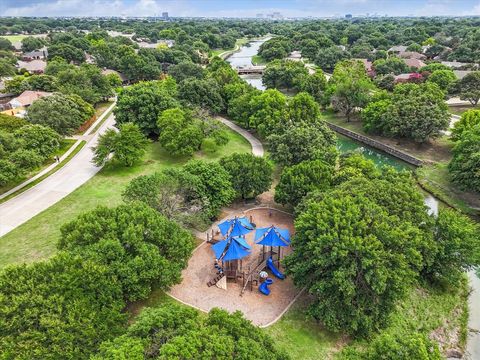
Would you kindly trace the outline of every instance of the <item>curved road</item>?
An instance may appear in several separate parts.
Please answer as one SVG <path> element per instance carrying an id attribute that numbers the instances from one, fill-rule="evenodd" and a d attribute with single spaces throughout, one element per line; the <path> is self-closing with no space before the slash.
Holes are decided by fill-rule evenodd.
<path id="1" fill-rule="evenodd" d="M 103 133 L 108 128 L 114 125 L 115 120 L 113 112 L 102 125 L 97 133 L 89 137 L 85 137 L 87 142 L 83 148 L 64 166 L 53 174 L 36 185 L 15 197 L 1 204 L 0 205 L 0 236 L 4 235 L 36 215 L 45 210 L 72 192 L 95 175 L 100 169 L 91 162 L 93 155 L 91 147 L 96 145 L 99 134 Z"/>

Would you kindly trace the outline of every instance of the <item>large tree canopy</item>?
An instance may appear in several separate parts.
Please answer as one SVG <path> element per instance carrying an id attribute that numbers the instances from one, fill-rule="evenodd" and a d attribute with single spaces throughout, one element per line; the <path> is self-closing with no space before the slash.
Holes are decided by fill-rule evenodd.
<path id="1" fill-rule="evenodd" d="M 254 156 L 253 154 L 241 154 L 235 153 L 231 155 L 220 159 L 220 163 L 230 175 L 233 186 L 238 195 L 245 199 L 249 197 L 254 197 L 268 190 L 272 183 L 273 165 L 265 159 L 261 157 Z"/>
<path id="2" fill-rule="evenodd" d="M 444 100 L 444 93 L 435 83 L 427 83 L 419 85 L 411 83 L 398 85 L 395 88 L 392 96 L 369 104 L 362 115 L 364 124 L 364 128 L 368 131 L 380 133 L 388 136 L 405 137 L 410 138 L 418 142 L 425 142 L 442 134 L 442 131 L 447 129 L 450 121 L 450 114 L 447 106 Z"/>
<path id="3" fill-rule="evenodd" d="M 175 98 L 176 94 L 176 86 L 173 79 L 168 79 L 161 81 L 142 82 L 123 89 L 119 94 L 117 104 L 114 111 L 117 124 L 128 122 L 132 122 L 138 125 L 141 131 L 147 136 L 160 134 L 157 123 L 158 118 L 162 111 L 179 106 L 178 102 Z"/>
<path id="4" fill-rule="evenodd" d="M 125 316 L 122 312 L 125 304 L 122 300 L 121 291 L 118 282 L 105 267 L 90 261 L 84 261 L 78 257 L 62 254 L 48 261 L 36 262 L 30 265 L 20 265 L 7 268 L 0 275 L 0 326 L 2 330 L 0 334 L 0 358 L 47 359 L 87 359 L 97 348 L 100 342 L 119 334 L 123 328 Z"/>
<path id="5" fill-rule="evenodd" d="M 193 247 L 193 239 L 190 233 L 173 222 L 168 220 L 153 209 L 141 203 L 135 203 L 114 208 L 99 207 L 92 211 L 82 214 L 76 219 L 62 226 L 61 231 L 62 235 L 58 244 L 59 249 L 68 251 L 88 260 L 92 260 L 106 266 L 111 274 L 115 276 L 121 285 L 124 298 L 130 301 L 146 298 L 154 288 L 159 288 L 164 290 L 181 280 L 181 272 L 186 266 Z"/>
<path id="6" fill-rule="evenodd" d="M 290 359 L 287 355 L 277 349 L 271 337 L 265 332 L 250 323 L 238 311 L 232 314 L 217 308 L 211 310 L 207 316 L 202 316 L 194 309 L 180 305 L 171 304 L 155 308 L 147 308 L 140 315 L 134 324 L 130 326 L 125 334 L 111 341 L 106 342 L 101 345 L 99 354 L 92 359 L 96 360 L 119 359 L 144 359 L 146 353 L 148 358 L 165 359 L 250 359 L 283 360 Z"/>
<path id="7" fill-rule="evenodd" d="M 55 93 L 54 94 L 38 99 L 32 103 L 27 112 L 27 120 L 35 124 L 45 125 L 50 127 L 58 133 L 62 135 L 71 135 L 86 121 L 94 115 L 94 110 L 92 106 L 84 101 L 78 95 L 66 95 Z"/>

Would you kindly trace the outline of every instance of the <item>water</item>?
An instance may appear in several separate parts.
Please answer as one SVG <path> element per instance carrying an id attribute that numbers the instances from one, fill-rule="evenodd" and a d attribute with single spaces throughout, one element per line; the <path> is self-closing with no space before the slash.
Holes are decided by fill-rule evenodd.
<path id="1" fill-rule="evenodd" d="M 257 54 L 261 45 L 271 37 L 263 39 L 250 42 L 250 46 L 242 46 L 239 51 L 231 55 L 227 60 L 234 68 L 244 67 L 248 67 L 252 66 L 252 57 Z M 263 91 L 266 89 L 263 84 L 261 75 L 242 75 L 241 77 L 248 83 L 254 87 Z"/>
<path id="2" fill-rule="evenodd" d="M 265 39 L 249 42 L 250 46 L 242 46 L 239 51 L 231 55 L 227 60 L 231 65 L 231 66 L 235 68 L 244 67 L 248 67 L 252 66 L 252 57 L 257 54 L 261 45 L 270 38 L 265 38 Z"/>

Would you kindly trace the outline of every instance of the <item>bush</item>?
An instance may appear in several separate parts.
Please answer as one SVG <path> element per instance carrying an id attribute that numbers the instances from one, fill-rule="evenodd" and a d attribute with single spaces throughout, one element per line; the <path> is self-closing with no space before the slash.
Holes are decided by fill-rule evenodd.
<path id="1" fill-rule="evenodd" d="M 3 130 L 10 133 L 28 124 L 28 122 L 24 119 L 13 116 L 11 116 L 6 114 L 0 113 L 0 130 Z"/>
<path id="2" fill-rule="evenodd" d="M 168 220 L 157 212 L 143 204 L 137 204 L 122 205 L 114 208 L 99 207 L 62 226 L 60 240 L 58 244 L 59 249 L 68 251 L 87 260 L 91 260 L 106 266 L 111 274 L 116 276 L 121 286 L 124 298 L 130 301 L 146 298 L 154 288 L 159 288 L 165 290 L 181 280 L 181 272 L 185 267 L 193 249 L 193 239 L 190 233 L 182 229 L 176 224 Z"/>

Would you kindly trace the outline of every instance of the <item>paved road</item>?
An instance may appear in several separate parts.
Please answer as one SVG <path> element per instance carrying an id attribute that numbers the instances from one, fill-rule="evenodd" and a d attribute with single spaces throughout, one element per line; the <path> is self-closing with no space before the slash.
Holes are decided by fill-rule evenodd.
<path id="1" fill-rule="evenodd" d="M 218 116 L 217 119 L 223 123 L 231 129 L 238 133 L 248 140 L 252 147 L 252 151 L 253 155 L 260 157 L 264 157 L 264 149 L 262 143 L 249 132 L 246 130 L 233 123 L 233 122 L 222 117 Z"/>
<path id="2" fill-rule="evenodd" d="M 469 297 L 469 315 L 468 326 L 470 330 L 468 337 L 465 358 L 473 360 L 480 359 L 480 280 L 473 270 L 468 273 L 470 287 L 472 288 L 472 292 Z"/>
<path id="3" fill-rule="evenodd" d="M 94 156 L 91 147 L 96 144 L 99 134 L 104 132 L 107 128 L 112 126 L 116 122 L 112 113 L 102 125 L 98 132 L 89 139 L 84 147 L 62 168 L 41 182 L 17 196 L 0 205 L 0 236 L 2 236 L 54 204 L 72 192 L 91 178 L 101 169 L 90 162 Z"/>

